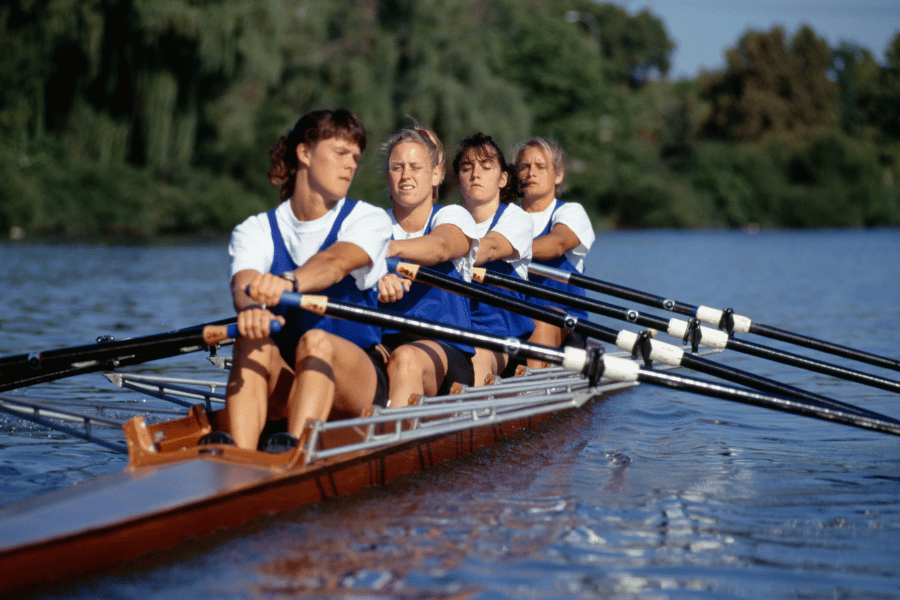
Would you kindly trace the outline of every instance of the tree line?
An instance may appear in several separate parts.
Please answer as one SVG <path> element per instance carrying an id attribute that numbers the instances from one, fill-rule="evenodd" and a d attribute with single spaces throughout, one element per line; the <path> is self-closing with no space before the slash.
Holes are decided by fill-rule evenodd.
<path id="1" fill-rule="evenodd" d="M 570 156 L 567 199 L 582 201 L 598 227 L 856 227 L 900 226 L 900 30 L 879 62 L 869 50 L 845 43 L 833 48 L 811 28 L 745 32 L 727 52 L 725 68 L 673 82 L 668 76 L 674 45 L 662 20 L 647 10 L 632 13 L 618 5 L 587 0 L 97 0 L 9 0 L 0 10 L 0 230 L 57 235 L 226 232 L 245 217 L 274 205 L 278 194 L 266 181 L 269 147 L 306 110 L 339 105 L 353 110 L 367 126 L 370 142 L 350 195 L 387 206 L 380 142 L 415 118 L 432 125 L 451 153 L 456 142 L 477 130 L 490 134 L 506 149 L 534 134 L 557 138 Z M 455 185 L 445 182 L 444 202 L 456 199 Z"/>

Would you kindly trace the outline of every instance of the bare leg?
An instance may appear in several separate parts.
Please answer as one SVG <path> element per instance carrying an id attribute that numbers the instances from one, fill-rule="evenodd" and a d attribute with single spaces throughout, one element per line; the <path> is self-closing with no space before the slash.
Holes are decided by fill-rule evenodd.
<path id="1" fill-rule="evenodd" d="M 232 436 L 239 447 L 247 449 L 256 449 L 260 435 L 266 422 L 268 412 L 269 398 L 286 392 L 293 375 L 271 339 L 250 340 L 246 338 L 237 338 L 232 356 L 234 361 L 226 391 L 225 421 Z"/>
<path id="2" fill-rule="evenodd" d="M 326 420 L 333 414 L 338 417 L 358 416 L 371 406 L 377 385 L 377 374 L 369 356 L 357 344 L 321 330 L 315 329 L 306 332 L 301 338 L 297 348 L 296 375 L 290 391 L 287 408 L 288 418 L 288 432 L 300 438 L 308 419 Z"/>
<path id="3" fill-rule="evenodd" d="M 528 341 L 534 343 L 555 347 L 561 346 L 566 334 L 562 329 L 541 321 L 535 320 L 536 327 Z M 527 359 L 527 366 L 531 368 L 539 368 L 545 365 L 542 360 L 536 359 Z"/>
<path id="4" fill-rule="evenodd" d="M 435 395 L 440 387 L 448 368 L 447 355 L 437 343 L 426 340 L 422 340 L 400 346 L 393 351 L 387 366 L 389 381 L 389 406 L 393 408 L 408 406 L 411 394 Z"/>
<path id="5" fill-rule="evenodd" d="M 480 348 L 476 348 L 476 352 L 472 360 L 474 373 L 474 385 L 477 386 L 485 385 L 486 378 L 490 375 L 497 375 L 503 371 L 509 359 L 508 355 Z"/>

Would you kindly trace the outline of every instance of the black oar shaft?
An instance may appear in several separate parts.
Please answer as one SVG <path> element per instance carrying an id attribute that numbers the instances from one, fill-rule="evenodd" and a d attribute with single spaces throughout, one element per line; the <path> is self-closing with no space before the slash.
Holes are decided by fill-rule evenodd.
<path id="1" fill-rule="evenodd" d="M 830 342 L 805 336 L 751 321 L 749 332 L 772 339 L 847 358 L 881 367 L 900 371 L 900 361 L 858 350 Z"/>
<path id="2" fill-rule="evenodd" d="M 205 327 L 229 324 L 235 321 L 233 317 L 209 323 L 166 333 L 108 342 L 102 341 L 95 344 L 15 355 L 0 359 L 0 391 L 6 391 L 29 385 L 130 364 L 135 364 L 204 349 L 210 345 L 204 338 Z"/>
<path id="3" fill-rule="evenodd" d="M 652 370 L 642 369 L 638 381 L 701 394 L 718 398 L 810 417 L 894 435 L 900 435 L 900 423 L 893 420 L 887 422 L 883 419 L 849 413 L 838 409 L 828 408 L 779 397 L 765 395 L 752 391 L 735 389 L 709 382 Z"/>
<path id="4" fill-rule="evenodd" d="M 429 321 L 409 318 L 364 307 L 331 300 L 325 297 L 285 292 L 282 296 L 282 302 L 318 314 L 386 327 L 417 334 L 425 334 L 451 341 L 456 341 L 504 352 L 513 352 L 522 357 L 543 359 L 586 375 L 594 386 L 602 376 L 618 381 L 638 381 L 680 389 L 728 400 L 771 408 L 900 436 L 900 423 L 895 423 L 882 415 L 862 416 L 838 409 L 822 407 L 682 377 L 641 368 L 633 361 L 616 357 L 604 357 L 595 349 L 588 351 L 571 348 L 557 349 L 509 338 L 493 336 Z"/>
<path id="5" fill-rule="evenodd" d="M 532 263 L 528 269 L 534 273 L 601 293 L 629 300 L 649 306 L 661 308 L 680 314 L 697 318 L 706 323 L 721 328 L 723 311 L 702 306 L 696 306 L 635 290 L 579 274 Z M 900 371 L 900 360 L 882 356 L 758 323 L 744 317 L 733 314 L 732 318 L 740 323 L 737 331 L 752 333 L 776 340 L 885 368 Z"/>
<path id="6" fill-rule="evenodd" d="M 484 269 L 475 269 L 474 278 L 481 280 L 485 283 L 495 285 L 561 304 L 595 313 L 604 316 L 664 331 L 671 332 L 672 324 L 678 322 L 686 327 L 686 322 L 675 319 L 670 320 L 559 290 Z M 774 349 L 730 336 L 716 330 L 700 328 L 706 332 L 703 337 L 709 339 L 716 338 L 718 342 L 708 344 L 789 365 L 896 393 L 900 393 L 900 382 L 832 364 L 784 351 Z M 674 337 L 682 337 L 684 333 L 680 333 Z"/>
<path id="7" fill-rule="evenodd" d="M 811 371 L 895 393 L 900 393 L 900 382 L 832 364 L 806 357 L 756 344 L 751 342 L 730 337 L 726 344 L 726 348 L 761 358 L 775 361 Z"/>
<path id="8" fill-rule="evenodd" d="M 582 319 L 578 319 L 556 310 L 535 305 L 489 289 L 452 278 L 429 269 L 401 262 L 396 269 L 398 273 L 410 279 L 438 287 L 563 328 L 569 329 L 636 354 L 639 335 L 626 331 L 617 331 Z M 839 408 L 862 415 L 878 415 L 876 413 L 741 370 L 716 363 L 701 357 L 690 355 L 675 346 L 646 338 L 649 349 L 645 357 L 675 366 L 683 366 L 753 388 L 834 408 Z"/>
<path id="9" fill-rule="evenodd" d="M 443 340 L 481 347 L 515 356 L 522 356 L 561 365 L 567 360 L 567 350 L 526 342 L 513 337 L 500 337 L 446 325 L 438 322 L 421 319 L 415 319 L 384 311 L 378 311 L 362 306 L 331 300 L 323 296 L 283 292 L 281 298 L 281 302 L 292 306 L 296 306 L 305 310 L 342 319 L 439 338 Z"/>
<path id="10" fill-rule="evenodd" d="M 586 289 L 632 301 L 645 305 L 659 308 L 687 316 L 694 316 L 697 307 L 674 300 L 606 282 L 579 274 L 549 267 L 532 262 L 529 267 L 530 272 L 566 283 L 570 283 Z"/>

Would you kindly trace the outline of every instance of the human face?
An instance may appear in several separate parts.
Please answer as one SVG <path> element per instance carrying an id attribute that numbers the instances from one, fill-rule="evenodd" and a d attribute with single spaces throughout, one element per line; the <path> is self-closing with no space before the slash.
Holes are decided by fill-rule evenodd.
<path id="1" fill-rule="evenodd" d="M 304 144 L 298 145 L 297 150 L 299 162 L 307 167 L 307 174 L 310 190 L 320 195 L 328 203 L 335 202 L 345 197 L 355 174 L 361 153 L 359 146 L 356 142 L 335 137 L 322 140 L 314 144 L 311 148 Z"/>
<path id="2" fill-rule="evenodd" d="M 392 150 L 388 162 L 387 177 L 392 201 L 407 208 L 414 208 L 431 199 L 434 186 L 439 184 L 440 174 L 439 169 L 433 167 L 430 153 L 423 145 L 412 142 L 404 142 L 396 145 Z"/>
<path id="3" fill-rule="evenodd" d="M 502 169 L 498 159 L 494 155 L 482 156 L 474 149 L 470 149 L 459 164 L 458 183 L 466 206 L 476 206 L 491 203 L 495 201 L 499 202 L 500 190 L 507 184 L 507 173 Z"/>
<path id="4" fill-rule="evenodd" d="M 564 173 L 556 173 L 552 163 L 541 148 L 530 146 L 523 151 L 517 167 L 517 177 L 525 203 L 534 203 L 543 200 L 552 201 L 555 197 L 555 187 L 562 182 Z"/>

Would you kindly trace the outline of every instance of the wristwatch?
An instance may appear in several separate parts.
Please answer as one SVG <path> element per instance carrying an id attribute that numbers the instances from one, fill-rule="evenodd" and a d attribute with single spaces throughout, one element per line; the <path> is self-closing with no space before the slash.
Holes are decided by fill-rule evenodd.
<path id="1" fill-rule="evenodd" d="M 296 276 L 293 271 L 289 270 L 284 272 L 279 276 L 292 283 L 292 291 L 296 293 L 298 290 L 298 284 Z"/>

